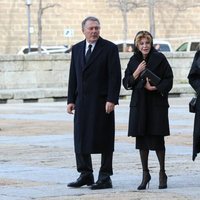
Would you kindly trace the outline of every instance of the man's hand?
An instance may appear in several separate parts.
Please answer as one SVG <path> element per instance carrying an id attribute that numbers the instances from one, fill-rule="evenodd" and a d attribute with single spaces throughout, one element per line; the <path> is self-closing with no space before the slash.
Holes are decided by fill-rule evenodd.
<path id="1" fill-rule="evenodd" d="M 73 110 L 75 109 L 75 104 L 71 103 L 67 105 L 67 113 L 72 114 L 73 114 Z"/>
<path id="2" fill-rule="evenodd" d="M 105 109 L 106 113 L 108 114 L 113 111 L 114 111 L 115 105 L 114 103 L 110 102 L 106 102 Z"/>

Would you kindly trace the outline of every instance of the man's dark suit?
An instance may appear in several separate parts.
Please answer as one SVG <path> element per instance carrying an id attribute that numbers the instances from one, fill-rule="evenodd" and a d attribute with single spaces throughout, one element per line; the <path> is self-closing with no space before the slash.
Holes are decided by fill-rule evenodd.
<path id="1" fill-rule="evenodd" d="M 106 102 L 111 102 L 118 105 L 118 101 L 121 83 L 121 70 L 118 50 L 116 45 L 100 37 L 97 41 L 88 62 L 85 64 L 85 48 L 86 42 L 85 40 L 73 46 L 72 52 L 69 78 L 68 95 L 68 103 L 75 103 L 74 130 L 74 140 L 77 163 L 77 170 L 82 174 L 93 172 L 90 154 L 97 153 L 102 153 L 102 161 L 99 175 L 99 179 L 112 175 L 112 156 L 114 149 L 115 123 L 114 120 L 114 110 L 109 115 L 105 111 L 105 106 Z"/>

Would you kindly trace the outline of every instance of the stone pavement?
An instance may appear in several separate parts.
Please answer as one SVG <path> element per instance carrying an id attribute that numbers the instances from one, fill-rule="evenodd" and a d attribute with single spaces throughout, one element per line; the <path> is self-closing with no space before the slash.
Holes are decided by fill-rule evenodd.
<path id="1" fill-rule="evenodd" d="M 149 165 L 152 178 L 149 189 L 142 191 L 137 191 L 137 186 L 140 185 L 142 173 L 139 154 L 135 149 L 134 138 L 127 138 L 127 129 L 129 106 L 129 99 L 120 100 L 120 105 L 116 107 L 116 139 L 113 165 L 114 169 L 114 174 L 112 177 L 113 185 L 113 189 L 102 190 L 98 191 L 92 191 L 87 187 L 75 189 L 65 187 L 67 183 L 77 178 L 73 148 L 73 136 L 72 132 L 73 128 L 73 116 L 66 114 L 66 102 L 38 103 L 8 104 L 0 104 L 0 176 L 0 200 L 7 200 L 94 200 L 98 199 L 135 200 L 149 199 L 154 200 L 166 200 L 170 199 L 183 200 L 195 200 L 199 199 L 200 193 L 200 154 L 193 163 L 192 159 L 192 135 L 193 119 L 194 115 L 188 112 L 188 103 L 191 97 L 174 97 L 169 99 L 171 106 L 169 110 L 171 132 L 171 136 L 166 137 L 166 168 L 168 176 L 168 188 L 164 190 L 158 190 L 158 176 L 159 170 L 157 158 L 154 151 L 150 152 L 149 159 Z M 93 155 L 94 174 L 97 179 L 100 162 L 100 155 Z"/>

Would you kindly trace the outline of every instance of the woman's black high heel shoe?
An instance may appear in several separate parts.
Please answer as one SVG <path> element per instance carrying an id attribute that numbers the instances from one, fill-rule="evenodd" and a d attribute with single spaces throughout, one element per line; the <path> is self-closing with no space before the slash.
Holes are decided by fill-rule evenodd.
<path id="1" fill-rule="evenodd" d="M 137 189 L 139 190 L 143 190 L 146 189 L 147 183 L 148 185 L 148 189 L 149 187 L 149 183 L 151 179 L 151 177 L 149 171 L 143 171 L 143 178 L 141 183 L 138 187 Z"/>
<path id="2" fill-rule="evenodd" d="M 165 172 L 165 170 L 161 170 L 159 174 L 159 189 L 166 189 L 167 187 L 167 176 Z"/>

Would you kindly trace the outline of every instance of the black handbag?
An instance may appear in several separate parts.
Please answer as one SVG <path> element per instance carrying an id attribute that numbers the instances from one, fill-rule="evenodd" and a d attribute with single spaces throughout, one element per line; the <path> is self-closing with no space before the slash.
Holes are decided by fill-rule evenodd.
<path id="1" fill-rule="evenodd" d="M 150 83 L 155 86 L 159 84 L 160 80 L 161 80 L 160 77 L 159 77 L 150 70 L 149 69 L 145 69 L 141 74 L 141 78 L 146 78 L 146 76 L 149 80 L 150 78 Z"/>
<path id="2" fill-rule="evenodd" d="M 197 97 L 193 97 L 189 103 L 189 112 L 194 113 L 196 112 L 196 103 Z"/>

